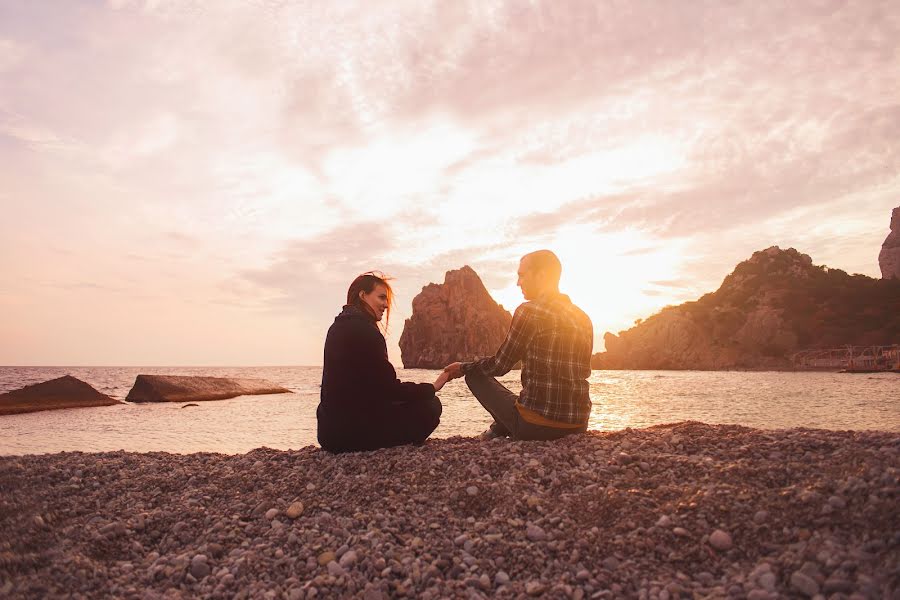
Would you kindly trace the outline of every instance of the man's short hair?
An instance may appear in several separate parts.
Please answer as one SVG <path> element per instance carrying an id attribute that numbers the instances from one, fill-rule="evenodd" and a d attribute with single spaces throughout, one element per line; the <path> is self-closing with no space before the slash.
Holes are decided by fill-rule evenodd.
<path id="1" fill-rule="evenodd" d="M 552 251 L 545 249 L 532 252 L 522 257 L 522 260 L 528 259 L 530 268 L 543 271 L 546 275 L 558 284 L 560 279 L 562 270 L 561 263 L 557 256 Z"/>

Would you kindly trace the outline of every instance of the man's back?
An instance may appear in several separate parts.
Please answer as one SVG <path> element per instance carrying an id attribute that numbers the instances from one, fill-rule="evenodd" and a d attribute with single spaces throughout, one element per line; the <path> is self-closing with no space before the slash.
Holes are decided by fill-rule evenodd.
<path id="1" fill-rule="evenodd" d="M 521 406 L 551 420 L 566 423 L 587 423 L 591 407 L 588 378 L 591 373 L 590 361 L 593 348 L 593 327 L 589 317 L 563 294 L 555 294 L 522 304 L 515 313 L 523 326 L 532 331 L 523 358 L 522 381 L 523 387 L 519 400 Z"/>

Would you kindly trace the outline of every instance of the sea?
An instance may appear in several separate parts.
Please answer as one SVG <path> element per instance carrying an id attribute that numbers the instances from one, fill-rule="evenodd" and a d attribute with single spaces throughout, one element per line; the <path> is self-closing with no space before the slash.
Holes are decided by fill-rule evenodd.
<path id="1" fill-rule="evenodd" d="M 124 400 L 138 374 L 156 374 L 262 378 L 294 391 L 290 394 L 239 397 L 227 400 L 203 402 L 183 409 L 181 403 L 126 404 L 104 407 L 68 409 L 0 416 L 0 456 L 78 451 L 87 452 L 115 451 L 187 453 L 210 452 L 230 454 L 243 453 L 256 448 L 295 449 L 317 444 L 315 411 L 318 404 L 322 367 L 0 367 L 0 393 L 70 374 L 113 397 Z M 589 380 L 593 406 L 589 429 L 610 431 L 690 420 L 771 429 L 803 427 L 836 430 L 878 430 L 900 432 L 900 373 L 850 374 L 819 372 L 594 371 Z M 471 436 L 481 433 L 491 424 L 488 416 L 461 379 L 448 383 L 439 394 L 444 407 L 441 422 L 432 437 Z M 400 369 L 397 376 L 404 381 L 432 382 L 438 371 Z M 518 393 L 520 371 L 512 371 L 498 380 Z"/>

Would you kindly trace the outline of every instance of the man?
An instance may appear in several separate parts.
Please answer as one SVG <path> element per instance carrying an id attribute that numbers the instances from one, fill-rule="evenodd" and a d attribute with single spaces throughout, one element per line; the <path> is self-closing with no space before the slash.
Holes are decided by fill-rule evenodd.
<path id="1" fill-rule="evenodd" d="M 526 301 L 516 309 L 507 337 L 494 356 L 467 362 L 456 362 L 444 368 L 452 378 L 465 377 L 468 387 L 494 419 L 490 429 L 481 436 L 486 439 L 505 436 L 520 440 L 548 440 L 586 431 L 591 407 L 588 379 L 591 372 L 590 361 L 593 344 L 593 326 L 588 316 L 559 291 L 561 264 L 556 255 L 548 250 L 540 250 L 526 255 L 521 259 L 518 271 L 518 284 Z M 522 391 L 518 397 L 494 378 L 510 371 L 518 361 L 522 361 Z"/>

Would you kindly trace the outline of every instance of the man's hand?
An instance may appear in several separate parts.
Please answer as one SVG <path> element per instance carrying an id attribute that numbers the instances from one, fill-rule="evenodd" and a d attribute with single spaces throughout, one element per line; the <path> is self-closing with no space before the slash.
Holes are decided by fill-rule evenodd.
<path id="1" fill-rule="evenodd" d="M 464 374 L 462 371 L 462 362 L 454 362 L 444 368 L 444 372 L 448 374 L 450 380 L 462 377 Z"/>
<path id="2" fill-rule="evenodd" d="M 442 371 L 434 382 L 433 385 L 436 392 L 440 391 L 445 384 L 450 380 L 450 376 L 446 371 Z"/>

